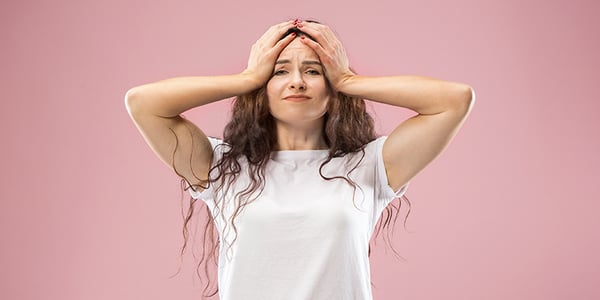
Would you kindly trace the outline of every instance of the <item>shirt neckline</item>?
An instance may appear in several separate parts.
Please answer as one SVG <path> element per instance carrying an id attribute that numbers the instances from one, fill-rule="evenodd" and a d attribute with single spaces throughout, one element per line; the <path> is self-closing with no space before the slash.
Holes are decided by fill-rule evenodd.
<path id="1" fill-rule="evenodd" d="M 270 158 L 275 161 L 297 159 L 304 159 L 308 160 L 313 159 L 320 159 L 328 157 L 329 149 L 323 149 L 321 150 L 283 150 L 271 151 Z"/>

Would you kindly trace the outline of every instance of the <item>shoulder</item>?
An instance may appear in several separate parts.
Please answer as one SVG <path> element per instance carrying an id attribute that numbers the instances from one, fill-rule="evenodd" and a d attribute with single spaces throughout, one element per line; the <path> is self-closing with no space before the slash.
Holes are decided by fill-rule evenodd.
<path id="1" fill-rule="evenodd" d="M 208 136 L 210 137 L 207 137 L 211 145 L 214 152 L 221 153 L 231 148 L 231 146 L 227 143 L 223 141 L 223 139 L 218 138 Z"/>
<path id="2" fill-rule="evenodd" d="M 364 146 L 365 153 L 368 155 L 381 155 L 382 151 L 383 145 L 387 139 L 387 136 L 380 136 L 368 143 Z"/>
<path id="3" fill-rule="evenodd" d="M 223 140 L 222 139 L 210 136 L 206 136 L 213 147 L 214 148 L 219 145 L 224 144 L 225 144 Z"/>
<path id="4" fill-rule="evenodd" d="M 353 163 L 358 164 L 364 167 L 375 167 L 381 159 L 382 155 L 382 148 L 387 136 L 380 136 L 367 143 L 363 147 L 358 150 L 347 155 L 347 159 L 349 163 Z"/>

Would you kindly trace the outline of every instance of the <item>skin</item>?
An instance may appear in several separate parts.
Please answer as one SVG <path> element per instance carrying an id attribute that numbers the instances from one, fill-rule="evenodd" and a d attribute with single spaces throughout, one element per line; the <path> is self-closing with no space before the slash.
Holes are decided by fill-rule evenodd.
<path id="1" fill-rule="evenodd" d="M 325 25 L 298 21 L 296 25 L 299 29 L 313 37 L 316 41 L 306 38 L 300 40 L 316 52 L 323 64 L 327 78 L 335 90 L 350 95 L 390 105 L 412 109 L 418 114 L 398 124 L 389 135 L 383 146 L 382 153 L 389 184 L 394 190 L 398 190 L 423 169 L 445 149 L 456 134 L 466 119 L 474 104 L 474 92 L 468 85 L 421 76 L 387 76 L 371 77 L 357 75 L 350 70 L 348 60 L 344 48 L 331 29 Z"/>
<path id="2" fill-rule="evenodd" d="M 465 84 L 420 76 L 362 76 L 351 72 L 344 48 L 331 29 L 327 25 L 290 20 L 271 26 L 251 47 L 247 68 L 239 74 L 219 76 L 202 76 L 173 78 L 132 88 L 126 94 L 126 107 L 132 119 L 149 145 L 161 160 L 170 167 L 175 169 L 192 185 L 205 185 L 213 155 L 211 145 L 203 131 L 180 115 L 189 109 L 247 93 L 266 85 L 271 111 L 276 120 L 279 150 L 322 149 L 326 146 L 321 135 L 322 119 L 327 101 L 332 101 L 324 84 L 326 77 L 333 91 L 360 98 L 413 110 L 418 114 L 398 124 L 389 135 L 383 146 L 383 159 L 390 187 L 396 191 L 407 183 L 443 151 L 457 133 L 473 107 L 475 98 L 472 88 Z M 281 99 L 291 94 L 304 94 L 312 97 L 309 101 L 291 103 Z M 279 39 L 288 29 L 296 27 L 316 40 L 289 35 Z M 320 61 L 320 76 L 301 63 L 308 60 Z M 288 64 L 276 64 L 277 60 L 288 59 Z M 275 75 L 273 71 L 280 69 L 285 72 Z M 173 132 L 180 138 L 176 141 Z M 176 144 L 179 150 L 174 153 Z"/>
<path id="3" fill-rule="evenodd" d="M 323 70 L 318 55 L 308 46 L 301 42 L 300 36 L 296 38 L 286 46 L 277 58 L 273 74 L 266 86 L 270 110 L 275 120 L 278 138 L 278 150 L 294 150 L 323 149 L 327 148 L 322 134 L 323 120 L 330 97 L 330 92 L 327 87 Z M 303 95 L 311 98 L 304 100 L 288 100 L 284 98 L 291 95 Z"/>

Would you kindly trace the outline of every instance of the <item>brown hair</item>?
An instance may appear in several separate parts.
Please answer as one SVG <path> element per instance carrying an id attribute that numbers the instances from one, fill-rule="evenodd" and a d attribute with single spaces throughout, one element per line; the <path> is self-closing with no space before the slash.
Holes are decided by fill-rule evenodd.
<path id="1" fill-rule="evenodd" d="M 231 119 L 224 129 L 223 142 L 227 145 L 222 152 L 222 157 L 211 166 L 208 184 L 215 184 L 214 189 L 223 191 L 226 195 L 242 171 L 241 159 L 247 161 L 248 170 L 243 171 L 249 175 L 250 183 L 244 188 L 236 192 L 234 203 L 239 203 L 225 226 L 232 225 L 235 236 L 232 243 L 237 239 L 237 229 L 234 223 L 235 217 L 239 215 L 243 208 L 259 196 L 264 186 L 265 168 L 272 152 L 278 146 L 274 120 L 269 111 L 266 85 L 247 94 L 238 96 L 234 99 Z M 331 96 L 324 119 L 323 134 L 329 150 L 328 157 L 320 166 L 319 173 L 324 180 L 343 179 L 355 189 L 359 186 L 347 176 L 360 164 L 365 155 L 364 147 L 376 138 L 372 117 L 368 114 L 364 100 L 333 91 L 329 82 L 325 79 Z M 224 209 L 217 204 L 212 214 L 205 203 L 203 211 L 207 214 L 203 235 L 204 239 L 201 257 L 196 269 L 197 276 L 201 279 L 200 268 L 204 261 L 207 281 L 204 291 L 210 289 L 210 278 L 207 260 L 212 259 L 216 266 L 219 243 L 219 236 L 215 234 L 215 226 L 214 219 L 216 214 L 223 216 Z M 362 153 L 361 160 L 344 176 L 325 177 L 322 172 L 323 167 L 334 158 L 358 152 Z M 188 225 L 193 216 L 196 199 L 190 197 L 190 201 L 187 212 L 184 216 L 183 234 L 184 242 L 181 251 L 182 257 L 187 246 L 189 234 Z M 376 230 L 376 237 L 382 227 L 388 226 L 396 210 L 395 224 L 401 205 L 401 200 L 397 206 L 392 203 L 386 207 L 385 217 L 380 218 Z M 187 186 L 185 178 L 175 170 L 181 178 L 182 192 L 195 187 L 207 188 L 207 186 Z M 300 33 L 299 29 L 293 28 L 285 33 L 282 38 L 293 32 Z M 403 196 L 409 205 L 409 209 L 404 224 L 406 229 L 406 220 L 410 214 L 410 202 L 407 197 Z M 205 297 L 213 297 L 218 291 L 218 287 L 211 293 L 207 293 Z M 390 241 L 388 228 L 387 241 Z M 393 253 L 399 256 L 392 246 Z M 371 252 L 371 246 L 369 245 L 369 257 Z M 216 204 L 224 201 L 215 201 Z"/>

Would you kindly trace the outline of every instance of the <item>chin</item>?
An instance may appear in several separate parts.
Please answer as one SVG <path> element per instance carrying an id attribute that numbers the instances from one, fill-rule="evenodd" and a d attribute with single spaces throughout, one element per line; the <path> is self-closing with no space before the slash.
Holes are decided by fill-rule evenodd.
<path id="1" fill-rule="evenodd" d="M 322 124 L 324 117 L 325 113 L 321 114 L 313 115 L 288 114 L 272 115 L 277 124 L 292 126 L 305 126 L 312 123 L 316 125 Z"/>

